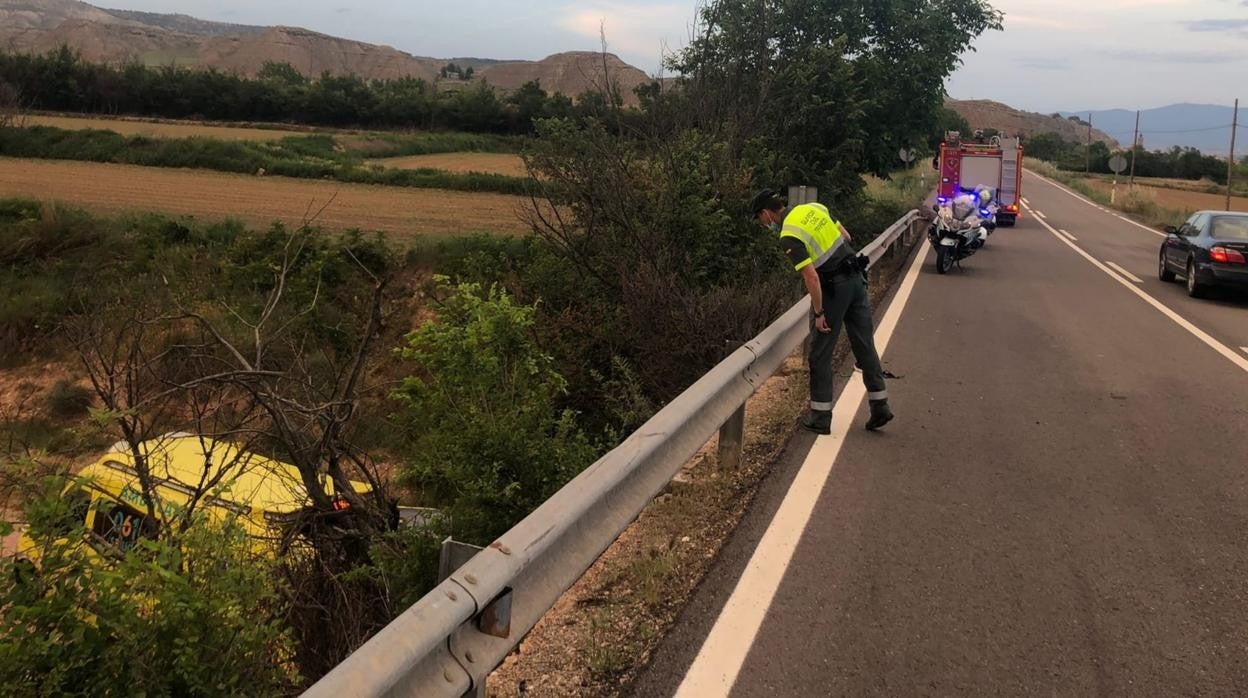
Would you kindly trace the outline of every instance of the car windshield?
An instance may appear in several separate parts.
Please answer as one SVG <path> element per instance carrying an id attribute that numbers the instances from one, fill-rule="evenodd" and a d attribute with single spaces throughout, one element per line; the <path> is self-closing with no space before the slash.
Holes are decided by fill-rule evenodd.
<path id="1" fill-rule="evenodd" d="M 1213 219 L 1211 232 L 1212 238 L 1226 240 L 1241 240 L 1248 241 L 1248 216 L 1220 216 Z"/>

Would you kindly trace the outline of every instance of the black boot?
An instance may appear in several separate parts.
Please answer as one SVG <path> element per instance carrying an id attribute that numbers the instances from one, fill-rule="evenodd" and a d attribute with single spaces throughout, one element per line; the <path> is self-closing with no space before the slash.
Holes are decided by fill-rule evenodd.
<path id="1" fill-rule="evenodd" d="M 866 425 L 866 429 L 870 431 L 875 431 L 883 427 L 895 417 L 889 407 L 887 400 L 874 400 L 870 402 L 870 417 Z"/>
<path id="2" fill-rule="evenodd" d="M 831 411 L 823 411 L 811 410 L 803 420 L 802 425 L 806 430 L 823 435 L 829 435 L 831 432 L 831 427 L 832 415 Z"/>

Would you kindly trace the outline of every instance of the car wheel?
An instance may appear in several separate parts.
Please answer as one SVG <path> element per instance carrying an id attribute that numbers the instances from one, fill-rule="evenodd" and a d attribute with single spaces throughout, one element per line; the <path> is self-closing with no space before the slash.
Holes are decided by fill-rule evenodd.
<path id="1" fill-rule="evenodd" d="M 1176 277 L 1175 273 L 1169 270 L 1166 261 L 1165 253 L 1163 250 L 1159 256 L 1159 271 L 1158 275 L 1160 280 L 1164 282 L 1173 282 Z"/>
<path id="2" fill-rule="evenodd" d="M 1186 287 L 1189 296 L 1195 298 L 1201 298 L 1205 296 L 1206 292 L 1206 286 L 1198 282 L 1196 275 L 1196 269 L 1194 264 L 1194 260 L 1189 259 L 1186 269 L 1187 281 Z"/>

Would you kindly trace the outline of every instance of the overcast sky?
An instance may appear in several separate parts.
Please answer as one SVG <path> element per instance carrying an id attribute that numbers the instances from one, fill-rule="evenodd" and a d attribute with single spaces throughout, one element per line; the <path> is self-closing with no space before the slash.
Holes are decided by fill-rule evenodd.
<path id="1" fill-rule="evenodd" d="M 1146 108 L 1181 102 L 1230 104 L 1236 96 L 1248 100 L 1248 0 L 999 0 L 994 4 L 1006 13 L 1006 31 L 981 37 L 948 87 L 955 98 L 986 98 L 1037 111 L 1115 108 Z M 597 49 L 599 24 L 605 21 L 611 50 L 649 73 L 657 70 L 664 46 L 676 50 L 687 40 L 694 2 L 647 0 L 405 0 L 377 0 L 361 7 L 343 0 L 215 0 L 96 0 L 100 5 L 159 12 L 179 12 L 207 19 L 252 24 L 287 24 L 372 43 L 384 43 L 416 55 L 535 59 L 560 51 Z"/>

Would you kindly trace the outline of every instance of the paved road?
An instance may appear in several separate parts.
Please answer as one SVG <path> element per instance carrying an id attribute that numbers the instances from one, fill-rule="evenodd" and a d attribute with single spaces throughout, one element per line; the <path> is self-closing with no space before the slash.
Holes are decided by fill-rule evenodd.
<path id="1" fill-rule="evenodd" d="M 688 696 L 977 695 L 1246 695 L 1248 684 L 1248 351 L 1248 297 L 1189 300 L 1180 285 L 1157 281 L 1156 259 L 1160 238 L 1028 174 L 1025 190 L 1033 215 L 995 235 L 987 249 L 949 277 L 936 276 L 929 256 L 913 274 L 913 293 L 900 292 L 878 316 L 897 318 L 884 363 L 905 378 L 891 385 L 898 420 L 879 436 L 861 431 L 866 411 L 851 387 L 843 393 L 857 410 L 849 433 L 817 440 L 800 436 L 636 689 L 640 696 Z M 1138 283 L 1107 265 L 1110 261 L 1138 279 Z"/>

